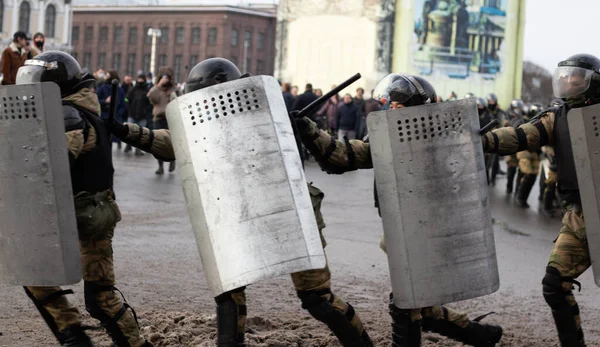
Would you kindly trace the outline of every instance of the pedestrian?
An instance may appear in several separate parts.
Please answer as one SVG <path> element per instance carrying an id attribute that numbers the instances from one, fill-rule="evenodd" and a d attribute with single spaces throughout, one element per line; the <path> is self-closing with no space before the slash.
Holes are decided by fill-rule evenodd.
<path id="1" fill-rule="evenodd" d="M 294 98 L 291 93 L 291 84 L 289 83 L 283 83 L 282 86 L 282 92 L 283 96 L 288 112 L 292 110 L 293 105 L 294 101 Z"/>
<path id="2" fill-rule="evenodd" d="M 323 118 L 327 119 L 327 129 L 323 129 L 336 137 L 337 137 L 337 110 L 340 103 L 339 95 L 333 95 L 317 112 L 317 116 Z"/>
<path id="3" fill-rule="evenodd" d="M 318 98 L 319 97 L 323 96 L 323 93 L 321 89 L 315 89 L 315 94 Z"/>
<path id="4" fill-rule="evenodd" d="M 314 93 L 312 84 L 308 83 L 305 88 L 305 92 L 297 97 L 293 105 L 292 109 L 298 111 L 302 110 L 304 108 L 310 104 L 318 98 L 315 93 Z M 315 112 L 311 113 L 313 114 L 307 115 L 310 117 L 309 118 L 313 119 L 314 117 Z"/>
<path id="5" fill-rule="evenodd" d="M 292 280 L 303 307 L 316 319 L 326 324 L 338 339 L 344 347 L 373 347 L 371 340 L 354 308 L 331 290 L 331 274 L 327 265 L 324 269 L 302 271 L 291 274 Z M 241 287 L 214 297 L 217 304 L 217 345 L 225 347 L 236 346 L 244 346 L 247 313 L 245 287 Z M 170 131 L 166 130 L 152 130 L 141 128 L 134 124 L 120 124 L 116 123 L 109 125 L 114 134 L 120 137 L 125 141 L 137 147 L 143 148 L 157 157 L 170 160 L 175 159 Z M 242 78 L 242 74 L 236 66 L 228 60 L 220 58 L 212 58 L 199 63 L 191 70 L 188 79 L 188 93 L 220 83 Z M 325 226 L 320 206 L 325 194 L 309 183 L 309 192 L 318 228 L 320 232 Z M 325 240 L 321 233 L 322 244 L 325 248 Z"/>
<path id="6" fill-rule="evenodd" d="M 168 129 L 168 124 L 166 116 L 166 107 L 169 102 L 176 98 L 176 85 L 173 80 L 173 69 L 166 67 L 160 67 L 157 78 L 158 80 L 156 85 L 151 88 L 147 95 L 147 96 L 153 107 L 152 111 L 154 128 L 155 130 L 162 129 Z M 164 175 L 163 160 L 158 159 L 158 168 L 155 173 L 158 175 Z M 169 163 L 169 172 L 173 172 L 176 168 L 174 160 Z"/>
<path id="7" fill-rule="evenodd" d="M 101 106 L 101 119 L 108 119 L 110 109 L 112 85 L 112 80 L 115 79 L 120 82 L 119 74 L 114 69 L 104 73 L 104 81 L 99 84 L 96 89 L 96 93 Z M 117 120 L 124 121 L 126 108 L 125 94 L 119 85 L 117 95 L 118 96 L 115 116 Z M 122 145 L 120 140 L 117 138 L 113 138 L 113 142 L 117 142 L 117 148 L 121 149 Z M 103 72 L 99 72 L 97 77 L 101 78 Z"/>
<path id="8" fill-rule="evenodd" d="M 2 85 L 14 85 L 15 83 L 18 69 L 23 66 L 29 55 L 29 45 L 27 36 L 23 31 L 19 31 L 13 34 L 13 40 L 5 50 L 3 51 L 1 59 L 3 78 Z"/>
<path id="9" fill-rule="evenodd" d="M 550 255 L 545 275 L 542 281 L 543 295 L 552 313 L 561 347 L 585 347 L 579 307 L 572 291 L 577 284 L 581 288 L 577 280 L 592 264 L 588 243 L 580 193 L 580 189 L 587 189 L 578 185 L 577 165 L 574 160 L 571 136 L 569 131 L 567 117 L 569 110 L 597 104 L 600 100 L 600 58 L 587 54 L 576 54 L 559 63 L 555 71 L 552 85 L 554 96 L 563 100 L 564 104 L 554 106 L 538 115 L 531 123 L 525 123 L 516 128 L 502 128 L 494 130 L 482 136 L 483 147 L 485 152 L 496 152 L 507 155 L 514 154 L 524 149 L 537 153 L 541 147 L 552 144 L 554 148 L 557 171 L 557 189 L 562 200 L 564 215 L 561 228 Z"/>
<path id="10" fill-rule="evenodd" d="M 457 99 L 457 94 L 453 91 L 452 91 L 448 98 L 448 101 L 456 101 Z"/>
<path id="11" fill-rule="evenodd" d="M 45 42 L 45 37 L 43 33 L 39 32 L 34 35 L 33 40 L 34 44 L 31 48 L 31 58 L 33 58 L 38 55 L 42 53 L 44 51 L 43 49 Z"/>
<path id="12" fill-rule="evenodd" d="M 122 300 L 122 293 L 115 288 L 115 274 L 112 242 L 116 226 L 121 217 L 113 189 L 114 168 L 112 164 L 109 134 L 104 123 L 99 118 L 100 106 L 96 97 L 88 87 L 94 83 L 93 77 L 85 78 L 77 61 L 66 52 L 43 52 L 25 65 L 31 73 L 19 75 L 16 84 L 29 84 L 49 81 L 58 84 L 62 97 L 62 112 L 65 122 L 66 145 L 68 150 L 75 210 L 83 271 L 85 306 L 91 317 L 99 321 L 117 347 L 153 347 L 141 334 L 136 315 L 128 304 Z M 25 291 L 62 346 L 81 347 L 93 347 L 92 343 L 83 328 L 79 311 L 66 297 L 73 290 L 63 290 L 57 286 L 27 286 Z M 48 345 L 47 341 L 41 345 Z"/>
<path id="13" fill-rule="evenodd" d="M 133 86 L 133 80 L 132 76 L 128 75 L 126 75 L 123 80 L 123 84 L 122 82 L 121 87 L 122 88 L 125 95 L 127 95 L 129 91 Z"/>
<path id="14" fill-rule="evenodd" d="M 338 139 L 342 140 L 346 137 L 349 139 L 356 139 L 357 134 L 359 130 L 360 124 L 360 117 L 358 107 L 354 103 L 352 98 L 350 94 L 346 94 L 343 100 L 343 104 L 340 105 L 337 110 L 337 127 Z"/>
<path id="15" fill-rule="evenodd" d="M 295 100 L 298 96 L 299 91 L 299 87 L 294 85 L 291 89 L 290 92 L 292 95 Z"/>
<path id="16" fill-rule="evenodd" d="M 357 131 L 356 138 L 361 139 L 366 135 L 366 115 L 364 95 L 364 89 L 359 87 L 356 91 L 356 95 L 353 99 L 354 104 L 357 106 L 360 122 L 359 126 Z"/>
<path id="17" fill-rule="evenodd" d="M 389 307 L 393 322 L 393 346 L 404 347 L 413 347 L 421 346 L 421 329 L 434 332 L 472 346 L 479 346 L 493 347 L 502 338 L 502 328 L 498 326 L 480 323 L 477 319 L 469 320 L 466 313 L 459 312 L 444 306 L 438 306 L 416 309 L 401 309 L 390 303 Z M 336 140 L 324 131 L 319 130 L 313 122 L 307 117 L 296 120 L 297 127 L 304 144 L 315 158 L 323 170 L 329 173 L 339 174 L 360 169 L 373 169 L 373 162 L 370 144 L 364 141 L 347 139 Z M 386 95 L 381 95 L 389 105 L 389 109 L 393 109 L 416 106 L 435 101 L 437 93 L 431 84 L 421 77 L 393 74 L 383 79 L 375 90 L 384 90 Z M 348 93 L 345 97 L 345 105 L 352 105 L 352 99 Z M 421 92 L 411 83 L 417 83 L 422 88 Z M 380 247 L 385 251 L 385 243 L 383 238 Z M 378 206 L 377 195 L 375 191 L 376 205 Z M 417 81 L 409 83 L 411 79 Z"/>
<path id="18" fill-rule="evenodd" d="M 380 111 L 382 109 L 382 105 L 381 101 L 376 98 L 374 98 L 374 90 L 372 90 L 371 93 L 371 97 L 365 101 L 365 124 L 366 122 L 366 117 L 372 112 Z M 365 125 L 364 132 L 362 139 L 363 138 L 368 135 L 368 130 L 366 126 Z"/>
<path id="19" fill-rule="evenodd" d="M 149 90 L 150 89 L 154 86 L 153 76 L 153 74 L 152 72 L 148 72 L 146 76 L 146 82 Z"/>
<path id="20" fill-rule="evenodd" d="M 137 78 L 135 86 L 129 90 L 126 98 L 128 106 L 128 117 L 127 122 L 129 123 L 136 124 L 141 127 L 146 127 L 147 123 L 147 115 L 152 113 L 152 105 L 147 96 L 148 92 L 146 84 L 146 80 L 144 75 L 140 74 Z M 132 146 L 127 143 L 124 152 L 128 153 L 132 150 Z M 137 148 L 136 147 L 135 155 L 141 156 L 144 152 Z"/>

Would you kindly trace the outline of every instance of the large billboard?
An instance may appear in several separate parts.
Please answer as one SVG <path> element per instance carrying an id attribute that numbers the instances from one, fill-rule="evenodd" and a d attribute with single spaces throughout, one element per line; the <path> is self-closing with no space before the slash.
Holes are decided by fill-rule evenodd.
<path id="1" fill-rule="evenodd" d="M 404 72 L 421 75 L 430 81 L 436 88 L 440 96 L 447 98 L 452 91 L 460 97 L 470 91 L 481 97 L 489 93 L 496 93 L 505 107 L 512 98 L 520 97 L 520 88 L 522 77 L 522 50 L 525 0 L 398 0 L 397 4 L 393 67 L 394 72 Z"/>

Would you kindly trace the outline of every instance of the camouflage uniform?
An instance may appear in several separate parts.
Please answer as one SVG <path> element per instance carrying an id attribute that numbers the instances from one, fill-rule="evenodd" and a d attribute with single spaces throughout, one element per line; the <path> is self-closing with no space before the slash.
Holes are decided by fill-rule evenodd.
<path id="1" fill-rule="evenodd" d="M 361 169 L 372 169 L 373 165 L 370 150 L 370 143 L 359 140 L 350 140 L 340 141 L 331 136 L 326 132 L 319 130 L 315 123 L 305 118 L 308 123 L 308 127 L 304 130 L 302 135 L 305 140 L 305 144 L 324 170 L 330 173 L 341 174 L 345 172 Z M 424 308 L 411 310 L 411 317 L 413 322 L 421 321 L 424 317 L 435 320 L 444 320 L 463 328 L 467 327 L 470 322 L 466 314 L 443 306 L 435 306 Z M 386 251 L 384 235 L 381 240 L 380 246 L 384 252 Z"/>
<path id="2" fill-rule="evenodd" d="M 562 228 L 551 253 L 543 283 L 545 298 L 552 310 L 562 343 L 564 336 L 581 334 L 581 322 L 577 303 L 572 292 L 573 284 L 579 284 L 575 279 L 588 269 L 591 265 L 580 198 L 578 188 L 572 187 L 572 181 L 576 182 L 574 163 L 572 170 L 570 167 L 568 151 L 572 151 L 570 141 L 565 141 L 565 131 L 569 134 L 566 125 L 566 106 L 553 108 L 543 113 L 532 122 L 521 125 L 518 129 L 512 128 L 504 128 L 495 130 L 482 136 L 484 150 L 488 152 L 496 152 L 500 154 L 510 154 L 524 150 L 536 152 L 543 146 L 554 145 L 558 167 L 558 189 L 563 199 L 563 209 L 565 213 L 562 222 Z"/>
<path id="3" fill-rule="evenodd" d="M 541 149 L 546 157 L 550 164 L 547 170 L 543 167 L 545 180 L 540 180 L 540 199 L 543 203 L 544 210 L 549 213 L 553 214 L 554 204 L 556 197 L 555 191 L 556 191 L 557 178 L 556 167 L 555 155 L 554 150 L 552 146 L 543 146 Z"/>
<path id="4" fill-rule="evenodd" d="M 112 243 L 115 226 L 122 219 L 111 188 L 100 191 L 78 191 L 78 185 L 74 183 L 75 204 L 85 291 L 86 308 L 92 317 L 100 320 L 117 346 L 137 347 L 147 345 L 145 340 L 140 334 L 139 327 L 127 304 L 122 302 L 120 295 L 115 292 L 115 280 Z M 95 124 L 92 117 L 99 117 L 100 106 L 96 97 L 89 89 L 84 89 L 63 99 L 76 112 L 86 112 L 87 115 L 75 120 L 79 123 L 69 125 L 69 120 L 65 118 L 67 144 L 71 165 L 73 182 L 81 182 L 81 177 L 76 176 L 81 172 L 72 170 L 87 164 L 89 160 L 100 161 L 101 165 L 105 164 L 98 156 L 104 149 L 98 146 L 110 144 L 107 135 L 97 133 L 106 129 Z M 73 292 L 63 290 L 59 287 L 38 287 L 30 286 L 25 288 L 27 294 L 32 300 L 57 337 L 62 342 L 61 332 L 72 326 L 81 326 L 80 313 L 63 295 Z M 112 164 L 103 170 L 111 173 L 108 185 L 112 187 Z"/>
<path id="5" fill-rule="evenodd" d="M 303 307 L 311 312 L 310 301 L 318 299 L 311 296 L 317 292 L 319 299 L 329 302 L 339 314 L 338 318 L 349 321 L 354 331 L 350 336 L 339 336 L 331 325 L 327 324 L 345 346 L 364 346 L 356 341 L 347 342 L 354 336 L 368 339 L 368 336 L 359 317 L 351 305 L 338 296 L 331 292 L 331 274 L 327 264 L 324 269 L 309 270 L 290 274 L 297 293 L 303 303 Z M 137 148 L 150 152 L 159 160 L 170 161 L 174 160 L 175 156 L 172 145 L 170 131 L 165 129 L 157 130 L 150 130 L 134 124 L 126 123 L 129 131 L 127 137 L 120 139 Z M 310 183 L 308 187 L 323 247 L 327 246 L 322 231 L 325 227 L 324 219 L 320 211 L 324 193 Z M 243 341 L 247 312 L 244 288 L 240 288 L 226 294 L 231 296 L 238 307 L 238 320 L 237 333 L 241 335 Z"/>

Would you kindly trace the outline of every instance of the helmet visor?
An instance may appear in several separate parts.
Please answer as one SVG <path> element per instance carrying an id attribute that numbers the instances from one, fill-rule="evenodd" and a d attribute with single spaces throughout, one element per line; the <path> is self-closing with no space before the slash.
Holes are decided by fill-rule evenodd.
<path id="1" fill-rule="evenodd" d="M 393 102 L 397 102 L 404 105 L 410 98 L 419 94 L 413 84 L 399 74 L 390 74 L 380 81 L 374 90 L 373 97 L 382 102 L 383 105 Z"/>
<path id="2" fill-rule="evenodd" d="M 567 66 L 557 67 L 554 73 L 553 80 L 553 92 L 555 97 L 563 99 L 572 97 L 584 94 L 589 88 L 594 71 L 585 69 L 578 67 Z"/>
<path id="3" fill-rule="evenodd" d="M 45 67 L 39 66 L 26 65 L 19 68 L 16 78 L 16 84 L 18 85 L 27 84 L 38 83 L 42 82 L 42 75 L 45 70 Z"/>

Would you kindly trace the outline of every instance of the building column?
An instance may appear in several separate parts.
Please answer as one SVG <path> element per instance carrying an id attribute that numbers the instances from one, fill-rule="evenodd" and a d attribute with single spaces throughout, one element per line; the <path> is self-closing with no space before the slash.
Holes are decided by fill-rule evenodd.
<path id="1" fill-rule="evenodd" d="M 45 23 L 45 12 L 46 2 L 44 1 L 40 1 L 38 5 L 39 6 L 38 13 L 38 17 L 37 32 L 41 32 L 44 33 L 45 29 L 44 25 Z M 35 35 L 35 30 L 31 33 Z M 56 36 L 56 31 L 55 34 Z"/>
<path id="2" fill-rule="evenodd" d="M 72 20 L 73 20 L 72 16 L 71 5 L 67 3 L 64 7 L 64 17 L 65 19 L 63 27 L 62 40 L 61 44 L 63 44 L 67 46 L 67 50 L 70 51 L 72 50 L 71 43 L 72 45 L 71 39 L 70 30 L 72 27 Z M 80 32 L 81 34 L 81 29 Z"/>
<path id="3" fill-rule="evenodd" d="M 18 31 L 19 25 L 18 20 L 19 22 L 19 9 L 20 1 L 14 0 L 13 5 L 13 12 L 12 29 L 10 33 L 9 33 L 11 38 L 13 36 L 11 35 L 17 31 Z M 12 40 L 13 39 L 9 40 L 12 41 Z"/>

